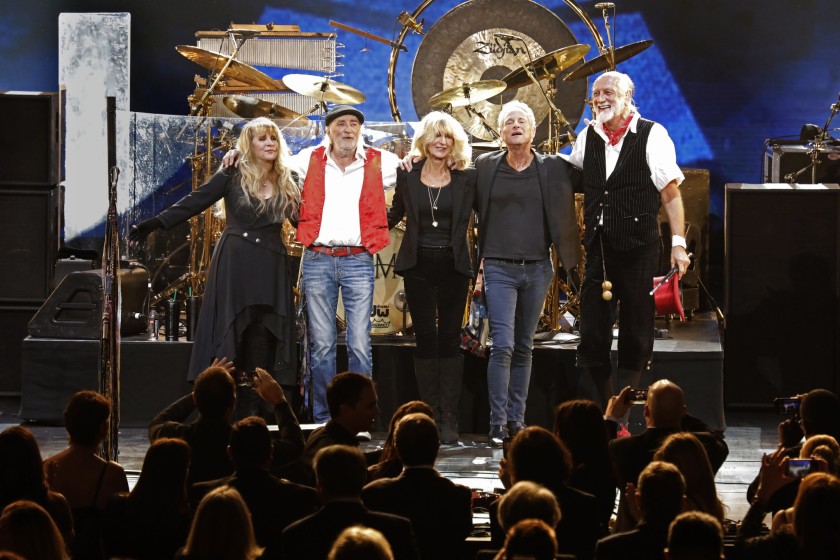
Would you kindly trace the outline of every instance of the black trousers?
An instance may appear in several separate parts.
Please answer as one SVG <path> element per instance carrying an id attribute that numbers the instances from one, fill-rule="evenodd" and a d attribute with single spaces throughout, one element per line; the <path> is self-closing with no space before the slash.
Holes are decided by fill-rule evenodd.
<path id="1" fill-rule="evenodd" d="M 625 252 L 616 252 L 605 246 L 601 255 L 601 245 L 596 241 L 587 251 L 580 307 L 580 343 L 577 349 L 577 365 L 581 367 L 593 367 L 609 365 L 613 335 L 612 329 L 616 316 L 616 304 L 620 301 L 619 313 L 618 364 L 619 369 L 639 371 L 650 361 L 653 349 L 655 309 L 654 298 L 649 293 L 653 286 L 653 278 L 658 272 L 662 241 L 656 241 Z M 607 278 L 613 283 L 613 298 L 609 302 L 602 299 L 605 262 Z"/>
<path id="2" fill-rule="evenodd" d="M 460 355 L 460 334 L 468 293 L 470 279 L 455 270 L 453 254 L 451 248 L 432 248 L 420 246 L 418 250 L 416 266 L 403 273 L 405 291 L 416 339 L 417 358 L 450 357 Z"/>

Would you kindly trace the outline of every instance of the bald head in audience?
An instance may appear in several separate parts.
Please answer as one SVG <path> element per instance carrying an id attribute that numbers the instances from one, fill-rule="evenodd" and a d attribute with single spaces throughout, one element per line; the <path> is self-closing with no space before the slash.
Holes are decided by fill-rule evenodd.
<path id="1" fill-rule="evenodd" d="M 674 383 L 666 379 L 661 379 L 650 386 L 644 411 L 647 427 L 668 428 L 679 428 L 682 420 L 687 412 L 682 389 Z"/>

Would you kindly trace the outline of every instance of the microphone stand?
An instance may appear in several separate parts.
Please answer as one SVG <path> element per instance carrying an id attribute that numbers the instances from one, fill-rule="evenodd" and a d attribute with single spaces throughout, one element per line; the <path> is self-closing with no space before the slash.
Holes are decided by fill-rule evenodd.
<path id="1" fill-rule="evenodd" d="M 828 137 L 828 131 L 832 120 L 840 111 L 840 100 L 830 106 L 830 114 L 824 126 L 816 136 L 813 141 L 813 147 L 809 150 L 810 162 L 803 168 L 794 173 L 786 174 L 785 181 L 791 185 L 796 183 L 799 176 L 810 169 L 811 173 L 811 184 L 816 184 L 816 178 L 817 166 L 822 162 L 819 158 L 819 153 L 823 151 Z"/>

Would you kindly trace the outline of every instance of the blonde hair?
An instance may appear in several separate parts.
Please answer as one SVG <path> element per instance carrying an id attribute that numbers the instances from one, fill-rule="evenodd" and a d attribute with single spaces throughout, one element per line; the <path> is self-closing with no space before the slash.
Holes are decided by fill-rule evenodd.
<path id="1" fill-rule="evenodd" d="M 343 530 L 334 543 L 326 560 L 394 560 L 392 549 L 382 533 L 374 529 L 362 526 L 352 526 Z"/>
<path id="2" fill-rule="evenodd" d="M 800 458 L 808 458 L 819 457 L 827 462 L 830 474 L 837 474 L 840 469 L 840 446 L 834 437 L 823 434 L 819 434 L 806 439 L 801 448 L 800 453 Z"/>
<path id="3" fill-rule="evenodd" d="M 254 560 L 264 551 L 256 543 L 249 509 L 238 491 L 228 486 L 223 486 L 213 490 L 202 499 L 196 511 L 183 553 L 195 560 Z"/>
<path id="4" fill-rule="evenodd" d="M 419 126 L 414 135 L 410 155 L 415 157 L 426 158 L 428 154 L 428 146 L 433 143 L 437 135 L 453 138 L 453 146 L 450 158 L 455 164 L 455 169 L 462 170 L 471 164 L 471 148 L 468 137 L 460 123 L 449 114 L 439 111 L 434 111 L 426 115 L 421 121 Z"/>
<path id="5" fill-rule="evenodd" d="M 265 117 L 258 117 L 247 123 L 240 134 L 236 147 L 242 154 L 239 166 L 241 187 L 246 195 L 258 201 L 257 212 L 273 215 L 277 221 L 296 216 L 300 202 L 300 191 L 292 176 L 291 170 L 287 164 L 291 154 L 279 128 L 273 121 Z M 278 153 L 269 172 L 264 172 L 254 157 L 252 151 L 252 139 L 264 133 L 275 136 L 278 142 Z M 265 180 L 270 180 L 272 187 L 271 198 L 263 198 L 260 193 Z"/>
<path id="6" fill-rule="evenodd" d="M 718 497 L 714 481 L 714 474 L 706 451 L 699 439 L 691 433 L 685 432 L 678 432 L 667 437 L 653 456 L 653 461 L 664 461 L 672 464 L 677 467 L 685 480 L 686 492 L 690 508 L 713 516 L 722 523 L 725 515 L 723 503 Z"/>
<path id="7" fill-rule="evenodd" d="M 4 549 L 20 555 L 25 558 L 49 560 L 65 560 L 69 559 L 62 536 L 50 515 L 39 505 L 33 502 L 25 500 L 19 500 L 8 505 L 4 508 L 0 517 L 0 540 Z"/>

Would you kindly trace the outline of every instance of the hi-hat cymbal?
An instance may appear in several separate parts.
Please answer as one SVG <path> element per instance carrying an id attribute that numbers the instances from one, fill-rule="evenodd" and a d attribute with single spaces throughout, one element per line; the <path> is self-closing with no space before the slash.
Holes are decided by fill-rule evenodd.
<path id="1" fill-rule="evenodd" d="M 222 77 L 232 78 L 241 82 L 267 90 L 277 90 L 277 83 L 267 75 L 253 67 L 241 62 L 233 60 Z M 215 73 L 220 71 L 230 57 L 223 54 L 187 45 L 180 45 L 175 48 L 182 56 Z"/>
<path id="2" fill-rule="evenodd" d="M 326 102 L 346 104 L 359 104 L 365 101 L 366 97 L 362 92 L 348 85 L 334 81 L 327 77 L 302 74 L 290 74 L 283 77 L 284 84 L 292 90 L 300 94 L 314 98 L 321 102 Z"/>
<path id="3" fill-rule="evenodd" d="M 429 105 L 435 109 L 443 108 L 450 104 L 453 107 L 460 107 L 486 100 L 502 92 L 507 89 L 507 85 L 501 80 L 483 80 L 474 82 L 467 83 L 444 90 L 432 96 L 429 100 Z"/>
<path id="4" fill-rule="evenodd" d="M 249 96 L 245 95 L 228 95 L 223 98 L 224 105 L 234 113 L 244 118 L 267 117 L 273 119 L 294 119 L 300 117 L 300 114 L 283 106 Z"/>
<path id="5" fill-rule="evenodd" d="M 591 46 L 583 44 L 577 44 L 564 47 L 549 53 L 528 64 L 528 68 L 532 71 L 538 80 L 556 76 L 562 71 L 568 68 L 581 59 L 589 52 Z M 501 79 L 507 84 L 509 89 L 516 89 L 533 83 L 524 69 L 520 68 L 511 72 Z"/>
<path id="6" fill-rule="evenodd" d="M 611 67 L 610 63 L 609 52 L 598 56 L 592 59 L 568 74 L 562 79 L 566 81 L 574 80 L 587 77 L 598 72 L 607 70 Z M 652 40 L 647 40 L 629 44 L 615 49 L 614 52 L 614 60 L 615 64 L 619 63 L 632 57 L 650 47 L 655 42 Z"/>

